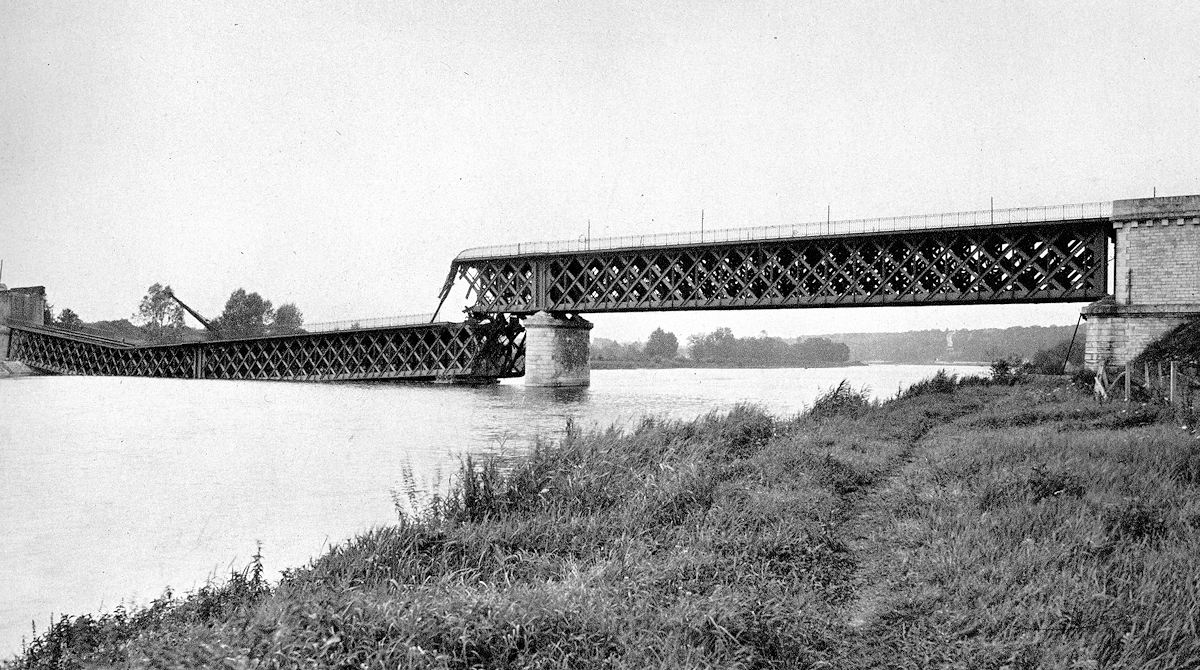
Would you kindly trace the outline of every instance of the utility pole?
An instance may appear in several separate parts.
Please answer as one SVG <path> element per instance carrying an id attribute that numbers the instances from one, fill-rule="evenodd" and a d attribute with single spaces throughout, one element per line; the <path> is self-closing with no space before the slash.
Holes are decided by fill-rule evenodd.
<path id="1" fill-rule="evenodd" d="M 700 241 L 703 242 L 704 240 L 704 210 L 703 207 L 701 211 L 700 222 Z"/>

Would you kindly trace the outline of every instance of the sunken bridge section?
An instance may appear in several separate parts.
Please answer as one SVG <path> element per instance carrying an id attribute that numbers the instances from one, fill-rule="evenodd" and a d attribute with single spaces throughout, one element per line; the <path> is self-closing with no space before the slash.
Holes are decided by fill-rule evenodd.
<path id="1" fill-rule="evenodd" d="M 477 382 L 524 375 L 524 333 L 518 324 L 506 320 L 397 326 L 165 345 L 140 346 L 68 330 L 21 323 L 10 323 L 9 356 L 39 371 L 60 374 L 156 377 L 165 378 L 305 381 L 351 381 L 388 380 Z"/>
<path id="2" fill-rule="evenodd" d="M 527 314 L 540 311 L 569 313 L 852 306 L 1059 302 L 1096 300 L 1106 293 L 1108 237 L 1111 233 L 1111 203 L 1086 204 L 849 221 L 700 233 L 525 244 L 469 249 L 455 259 L 446 286 L 465 279 L 468 287 L 469 311 L 478 314 Z"/>

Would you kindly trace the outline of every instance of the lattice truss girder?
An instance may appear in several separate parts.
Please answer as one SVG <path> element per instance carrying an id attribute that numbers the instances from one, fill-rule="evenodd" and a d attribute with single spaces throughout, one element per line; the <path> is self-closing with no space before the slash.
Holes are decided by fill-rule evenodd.
<path id="1" fill-rule="evenodd" d="M 470 310 L 479 313 L 523 313 L 540 310 L 585 312 L 886 304 L 1040 302 L 1096 299 L 1105 296 L 1107 265 L 1107 229 L 1099 223 L 937 231 L 869 236 L 817 238 L 669 248 L 649 248 L 531 257 L 509 257 L 461 261 L 456 276 L 467 281 L 474 304 Z"/>
<path id="2" fill-rule="evenodd" d="M 497 378 L 522 376 L 524 369 L 524 333 L 516 323 L 502 321 L 497 323 L 445 324 L 311 334 L 164 346 L 124 348 L 74 340 L 67 334 L 14 329 L 10 355 L 32 367 L 61 374 L 267 380 L 324 381 L 387 379 Z"/>

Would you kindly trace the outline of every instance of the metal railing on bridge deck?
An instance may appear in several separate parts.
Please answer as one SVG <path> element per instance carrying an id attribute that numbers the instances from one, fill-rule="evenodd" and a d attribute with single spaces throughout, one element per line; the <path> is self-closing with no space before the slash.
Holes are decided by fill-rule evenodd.
<path id="1" fill-rule="evenodd" d="M 140 340 L 130 341 L 111 332 L 86 326 L 73 326 L 69 327 L 56 324 L 39 324 L 29 321 L 17 319 L 11 319 L 3 324 L 15 328 L 48 333 L 84 342 L 88 342 L 116 347 L 127 348 L 146 345 L 144 341 Z"/>
<path id="2" fill-rule="evenodd" d="M 430 313 L 391 316 L 321 322 L 301 325 L 302 330 L 312 333 L 351 330 L 358 330 L 429 324 L 433 321 L 435 315 Z"/>
<path id="3" fill-rule="evenodd" d="M 430 324 L 435 316 L 432 312 L 391 316 L 321 322 L 301 325 L 300 331 L 316 333 L 398 327 Z M 55 324 L 41 325 L 19 320 L 11 320 L 14 325 L 27 328 L 38 328 L 78 339 L 85 339 L 116 346 L 151 346 L 155 344 L 144 339 L 129 340 L 110 331 L 98 329 L 88 326 L 76 326 L 68 327 Z M 263 333 L 262 337 L 292 334 L 293 333 Z M 208 340 L 222 340 L 219 334 L 210 334 Z M 159 343 L 159 346 L 181 344 L 185 342 Z"/>
<path id="4" fill-rule="evenodd" d="M 530 242 L 469 248 L 458 254 L 455 261 L 492 257 L 538 255 L 644 247 L 698 245 L 703 244 L 912 231 L 1061 222 L 1111 218 L 1112 201 L 1072 204 L 969 211 L 933 214 L 838 220 L 755 227 L 726 228 L 710 230 L 540 242 Z"/>

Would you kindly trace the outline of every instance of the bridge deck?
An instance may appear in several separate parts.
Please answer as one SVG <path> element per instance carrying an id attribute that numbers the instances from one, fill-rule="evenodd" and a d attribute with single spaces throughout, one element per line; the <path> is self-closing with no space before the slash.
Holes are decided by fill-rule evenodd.
<path id="1" fill-rule="evenodd" d="M 481 247 L 460 252 L 453 263 L 442 296 L 460 279 L 467 281 L 470 312 L 525 314 L 538 311 L 601 312 L 842 306 L 1088 301 L 1105 296 L 1107 281 L 1107 241 L 1111 226 L 1112 203 L 1085 204 L 845 221 L 789 226 Z"/>
<path id="2" fill-rule="evenodd" d="M 422 381 L 472 381 L 521 376 L 524 371 L 524 334 L 518 325 L 502 320 L 493 322 L 441 323 L 357 329 L 165 345 L 133 345 L 61 329 L 12 323 L 8 356 L 41 371 L 59 374 L 190 378 L 311 381 L 399 380 Z"/>

